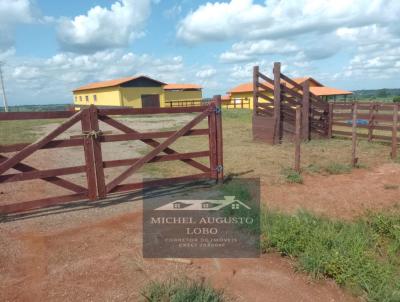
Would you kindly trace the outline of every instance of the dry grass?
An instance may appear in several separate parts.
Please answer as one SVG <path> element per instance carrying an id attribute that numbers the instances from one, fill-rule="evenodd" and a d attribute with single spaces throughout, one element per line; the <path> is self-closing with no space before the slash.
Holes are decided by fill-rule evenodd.
<path id="1" fill-rule="evenodd" d="M 251 110 L 224 110 L 223 115 L 224 155 L 224 162 L 225 174 L 242 175 L 246 177 L 258 176 L 271 184 L 284 183 L 286 179 L 284 171 L 293 166 L 294 154 L 294 147 L 292 143 L 286 141 L 279 145 L 274 146 L 259 142 L 253 142 L 251 128 Z M 301 163 L 303 173 L 315 173 L 330 174 L 330 166 L 349 166 L 351 158 L 351 141 L 346 139 L 331 139 L 329 140 L 315 140 L 302 144 Z M 357 154 L 361 167 L 366 168 L 374 167 L 383 163 L 390 162 L 390 146 L 379 143 L 369 143 L 365 141 L 359 141 Z M 155 177 L 188 174 L 194 171 L 183 163 L 170 162 L 148 165 L 145 170 Z M 177 141 L 172 147 L 181 152 L 188 152 L 192 150 L 207 150 L 207 137 L 187 137 Z M 208 162 L 206 159 L 201 162 Z"/>

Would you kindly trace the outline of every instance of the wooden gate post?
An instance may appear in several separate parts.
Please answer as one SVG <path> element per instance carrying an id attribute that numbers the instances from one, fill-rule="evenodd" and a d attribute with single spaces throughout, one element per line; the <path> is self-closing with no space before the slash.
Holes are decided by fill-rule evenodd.
<path id="1" fill-rule="evenodd" d="M 369 112 L 368 129 L 368 142 L 371 142 L 373 138 L 373 132 L 375 115 L 376 105 L 375 103 L 371 103 L 370 105 Z"/>
<path id="2" fill-rule="evenodd" d="M 300 106 L 296 106 L 296 111 L 295 130 L 295 159 L 294 170 L 298 172 L 300 172 L 300 161 L 301 143 L 302 137 L 301 133 L 302 115 L 301 108 Z"/>
<path id="3" fill-rule="evenodd" d="M 275 61 L 273 70 L 274 78 L 274 136 L 273 140 L 274 144 L 279 144 L 281 139 L 281 85 L 280 87 L 281 83 L 280 77 L 281 73 L 281 64 L 280 62 L 276 62 Z"/>
<path id="4" fill-rule="evenodd" d="M 309 116 L 310 110 L 310 101 L 309 84 L 309 80 L 307 80 L 302 84 L 303 88 L 302 109 L 303 109 L 302 116 L 302 134 L 303 140 L 309 140 L 310 138 Z"/>
<path id="5" fill-rule="evenodd" d="M 259 66 L 254 66 L 253 69 L 253 115 L 255 115 L 257 114 L 258 98 L 258 84 L 259 70 Z M 249 106 L 250 108 L 250 103 Z"/>
<path id="6" fill-rule="evenodd" d="M 329 139 L 332 138 L 333 124 L 333 117 L 334 111 L 333 113 L 334 108 L 333 103 L 329 103 L 328 108 L 329 112 L 328 113 L 328 137 Z"/>
<path id="7" fill-rule="evenodd" d="M 97 197 L 97 183 L 96 178 L 95 167 L 94 163 L 95 163 L 92 143 L 92 139 L 89 133 L 91 133 L 90 108 L 82 109 L 82 118 L 81 122 L 82 130 L 84 136 L 83 140 L 84 154 L 85 156 L 86 174 L 88 190 L 88 196 L 89 200 L 95 200 Z"/>
<path id="8" fill-rule="evenodd" d="M 101 135 L 99 127 L 98 114 L 98 110 L 94 105 L 90 105 L 89 109 L 90 115 L 90 122 L 92 135 L 92 143 L 93 153 L 94 165 L 96 177 L 97 189 L 97 193 L 99 198 L 106 198 L 106 188 L 104 172 L 102 156 L 101 143 L 98 135 Z"/>
<path id="9" fill-rule="evenodd" d="M 392 137 L 392 146 L 391 157 L 392 159 L 396 159 L 397 157 L 397 145 L 398 141 L 397 136 L 398 118 L 398 112 L 400 108 L 399 104 L 394 104 L 393 109 L 393 118 Z"/>
<path id="10" fill-rule="evenodd" d="M 221 95 L 215 95 L 214 98 L 216 102 L 216 109 L 215 113 L 216 117 L 216 134 L 217 156 L 217 180 L 218 184 L 223 182 L 224 175 L 223 156 L 223 141 L 222 120 L 221 99 Z"/>
<path id="11" fill-rule="evenodd" d="M 354 102 L 352 105 L 352 158 L 351 163 L 352 167 L 355 167 L 357 163 L 358 159 L 356 156 L 356 152 L 357 134 L 357 103 Z"/>
<path id="12" fill-rule="evenodd" d="M 208 115 L 209 138 L 209 145 L 210 155 L 209 157 L 211 174 L 211 178 L 218 180 L 217 165 L 217 150 L 216 129 L 216 113 L 215 115 L 216 105 L 215 98 L 213 98 L 214 103 L 213 101 L 210 105 L 214 110 L 213 112 Z"/>

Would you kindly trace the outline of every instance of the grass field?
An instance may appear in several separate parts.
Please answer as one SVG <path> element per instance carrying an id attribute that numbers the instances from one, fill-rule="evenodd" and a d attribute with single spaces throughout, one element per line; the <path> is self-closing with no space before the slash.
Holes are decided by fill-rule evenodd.
<path id="1" fill-rule="evenodd" d="M 314 215 L 307 212 L 301 212 L 291 215 L 263 208 L 260 213 L 253 211 L 252 216 L 260 219 L 262 241 L 261 246 L 264 252 L 277 252 L 297 260 L 298 269 L 309 273 L 316 278 L 328 277 L 333 279 L 340 285 L 345 287 L 355 295 L 363 297 L 368 301 L 391 302 L 400 301 L 400 209 L 396 208 L 383 213 L 371 213 L 354 221 L 344 222 Z M 252 189 L 243 184 L 227 183 L 222 188 L 223 195 L 234 195 L 240 200 L 251 204 L 252 194 Z"/>

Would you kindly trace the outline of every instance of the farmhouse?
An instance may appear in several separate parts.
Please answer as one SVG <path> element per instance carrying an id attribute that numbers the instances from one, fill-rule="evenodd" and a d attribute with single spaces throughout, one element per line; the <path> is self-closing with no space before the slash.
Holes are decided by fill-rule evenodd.
<path id="1" fill-rule="evenodd" d="M 194 84 L 168 84 L 151 78 L 146 76 L 137 76 L 92 83 L 73 89 L 74 103 L 76 109 L 93 104 L 100 106 L 109 106 L 114 107 L 123 106 L 136 108 L 157 107 L 171 107 L 193 105 L 194 102 L 201 102 L 202 98 L 202 87 Z"/>
<path id="2" fill-rule="evenodd" d="M 223 104 L 230 108 L 253 108 L 253 82 L 244 83 L 237 86 L 228 91 L 228 94 L 222 98 Z M 293 80 L 297 83 L 301 85 L 308 80 L 309 82 L 311 92 L 316 95 L 327 101 L 331 99 L 336 100 L 337 97 L 342 97 L 347 98 L 347 96 L 352 95 L 352 92 L 344 90 L 334 88 L 326 86 L 317 81 L 311 77 L 303 77 L 301 78 L 294 78 Z M 288 83 L 282 80 L 282 83 L 290 88 L 294 88 Z M 264 82 L 263 85 L 267 86 L 273 89 L 273 87 L 271 84 Z M 273 99 L 273 95 L 269 92 L 265 92 L 265 94 Z M 260 98 L 259 101 L 260 103 L 268 101 Z M 260 88 L 261 92 L 264 89 Z"/>

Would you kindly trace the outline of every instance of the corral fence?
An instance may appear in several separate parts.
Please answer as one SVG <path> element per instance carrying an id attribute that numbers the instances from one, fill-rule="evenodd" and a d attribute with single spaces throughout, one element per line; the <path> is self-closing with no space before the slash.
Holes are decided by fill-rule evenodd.
<path id="1" fill-rule="evenodd" d="M 328 103 L 310 91 L 310 85 L 308 80 L 301 85 L 297 83 L 292 79 L 281 72 L 281 64 L 275 61 L 273 69 L 273 78 L 268 77 L 266 74 L 260 72 L 258 66 L 254 66 L 253 71 L 253 139 L 267 142 L 274 144 L 280 143 L 284 135 L 295 137 L 296 107 L 300 106 L 302 112 L 301 135 L 302 139 L 306 140 L 310 139 L 313 135 L 320 137 L 328 137 L 329 113 Z"/>
<path id="2" fill-rule="evenodd" d="M 173 108 L 174 107 L 186 107 L 201 106 L 206 105 L 209 103 L 206 101 L 201 100 L 203 99 L 197 99 L 195 100 L 177 100 L 165 101 L 165 107 Z"/>
<path id="3" fill-rule="evenodd" d="M 41 119 L 67 119 L 56 128 L 33 143 L 28 143 L 9 145 L 0 145 L 0 184 L 39 179 L 68 190 L 71 194 L 55 197 L 47 197 L 36 200 L 14 203 L 0 203 L 0 214 L 19 212 L 63 203 L 81 200 L 96 200 L 106 198 L 109 194 L 138 190 L 151 186 L 160 186 L 182 182 L 204 179 L 213 179 L 220 182 L 223 178 L 223 161 L 221 103 L 221 96 L 216 96 L 209 104 L 201 106 L 170 108 L 145 108 L 141 109 L 125 108 L 98 108 L 93 105 L 77 112 L 65 111 L 43 112 L 16 112 L 0 113 L 0 121 L 30 120 Z M 193 119 L 177 131 L 140 132 L 119 121 L 116 117 L 167 114 L 173 113 L 198 113 Z M 29 156 L 41 149 L 53 149 L 80 146 L 85 158 L 85 165 L 42 170 L 23 162 Z M 145 164 L 166 161 L 180 161 L 200 171 L 195 174 L 144 182 L 130 183 L 122 183 L 129 177 L 134 174 Z M 103 160 L 102 143 L 129 141 L 138 140 L 152 147 L 151 151 L 138 158 L 132 158 L 113 160 Z M 172 143 L 185 136 L 206 136 L 208 140 L 208 149 L 203 151 L 180 153 L 171 148 Z M 67 139 L 56 139 L 73 125 L 81 123 L 82 134 L 77 136 L 71 136 Z M 123 172 L 107 183 L 105 176 L 108 167 L 128 166 Z M 60 176 L 85 173 L 87 186 L 79 185 Z M 121 134 L 109 134 L 100 130 L 99 120 L 123 133 Z M 205 119 L 208 120 L 207 127 L 199 129 L 193 128 Z M 209 165 L 201 163 L 196 158 L 208 157 Z M 160 141 L 156 139 L 165 139 Z"/>
<path id="4" fill-rule="evenodd" d="M 330 111 L 330 124 L 329 128 L 330 136 L 341 137 L 353 137 L 354 134 L 359 138 L 365 139 L 369 141 L 378 141 L 392 143 L 392 157 L 395 158 L 397 154 L 397 146 L 400 140 L 398 136 L 399 130 L 399 113 L 400 107 L 397 103 L 359 102 L 347 103 L 343 102 L 339 103 L 329 103 Z"/>

